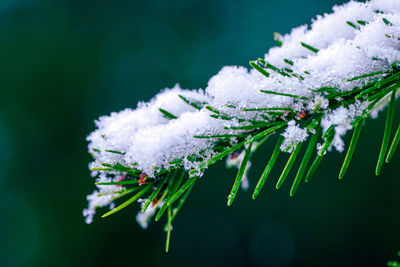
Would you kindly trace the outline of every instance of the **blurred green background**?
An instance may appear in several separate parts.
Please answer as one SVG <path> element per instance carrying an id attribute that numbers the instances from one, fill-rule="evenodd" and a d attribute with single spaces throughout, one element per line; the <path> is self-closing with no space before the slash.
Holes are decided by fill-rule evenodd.
<path id="1" fill-rule="evenodd" d="M 85 197 L 95 189 L 87 167 L 91 159 L 87 152 L 86 136 L 94 129 L 94 118 L 128 107 L 135 107 L 139 100 L 148 100 L 161 89 L 179 82 L 183 88 L 204 88 L 209 78 L 225 65 L 248 65 L 249 60 L 262 56 L 273 43 L 272 32 L 287 33 L 293 27 L 310 22 L 315 15 L 330 11 L 332 6 L 344 2 L 333 0 L 272 1 L 194 0 L 91 1 L 1 0 L 0 5 L 0 252 L 0 266 L 208 266 L 384 266 L 400 247 L 399 219 L 400 153 L 395 156 L 390 166 L 385 166 L 381 176 L 375 177 L 374 171 L 384 125 L 384 116 L 369 121 L 362 134 L 352 163 L 343 182 L 336 179 L 344 156 L 335 152 L 329 154 L 312 183 L 302 184 L 295 198 L 289 198 L 289 182 L 279 191 L 274 189 L 274 181 L 269 180 L 258 200 L 251 200 L 250 192 L 240 192 L 233 207 L 226 207 L 226 200 L 235 176 L 235 171 L 225 169 L 222 162 L 209 170 L 199 182 L 181 213 L 175 221 L 170 253 L 164 254 L 165 234 L 160 223 L 153 223 L 145 232 L 134 222 L 137 208 L 131 207 L 104 220 L 97 217 L 93 224 L 86 225 L 81 213 L 87 204 Z M 261 173 L 273 147 L 272 140 L 254 155 L 250 177 L 251 189 Z M 275 180 L 286 160 L 281 160 L 271 176 Z"/>

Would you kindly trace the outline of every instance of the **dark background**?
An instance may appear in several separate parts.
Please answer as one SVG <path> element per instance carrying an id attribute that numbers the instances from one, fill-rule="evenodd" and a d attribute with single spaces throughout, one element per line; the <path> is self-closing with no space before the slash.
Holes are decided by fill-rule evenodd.
<path id="1" fill-rule="evenodd" d="M 286 33 L 293 27 L 308 23 L 315 15 L 330 11 L 332 6 L 344 2 L 333 0 L 273 1 L 193 0 L 92 1 L 2 0 L 0 7 L 0 266 L 304 266 L 384 266 L 400 247 L 399 219 L 400 153 L 396 154 L 390 166 L 384 166 L 383 173 L 377 178 L 374 173 L 384 127 L 384 115 L 375 120 L 369 120 L 363 131 L 352 164 L 342 182 L 337 177 L 344 155 L 335 152 L 328 154 L 312 184 L 302 184 L 295 198 L 289 198 L 290 181 L 279 191 L 273 187 L 285 161 L 282 157 L 258 200 L 251 200 L 251 193 L 240 191 L 233 207 L 226 207 L 226 200 L 235 176 L 235 171 L 225 169 L 222 162 L 211 168 L 199 182 L 181 213 L 175 221 L 170 253 L 164 254 L 165 234 L 160 223 L 152 223 L 145 232 L 135 222 L 137 207 L 132 207 L 105 219 L 95 218 L 94 224 L 86 225 L 82 213 L 87 204 L 85 197 L 95 189 L 87 167 L 91 159 L 87 152 L 86 136 L 94 129 L 94 118 L 127 107 L 135 107 L 139 100 L 148 100 L 161 89 L 179 82 L 183 88 L 204 88 L 209 78 L 225 65 L 248 65 L 248 61 L 264 55 L 268 48 L 274 45 L 272 35 L 274 31 Z M 254 155 L 250 176 L 251 190 L 262 171 L 273 147 L 273 140 Z"/>

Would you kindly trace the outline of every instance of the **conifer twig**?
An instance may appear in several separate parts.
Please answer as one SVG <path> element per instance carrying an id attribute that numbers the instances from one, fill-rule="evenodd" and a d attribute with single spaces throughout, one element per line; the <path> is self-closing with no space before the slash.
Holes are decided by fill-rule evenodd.
<path id="1" fill-rule="evenodd" d="M 147 103 L 140 103 L 136 109 L 128 109 L 99 118 L 96 122 L 96 130 L 88 136 L 89 152 L 94 158 L 89 168 L 96 179 L 96 190 L 88 196 L 88 208 L 83 211 L 87 224 L 92 221 L 97 208 L 109 206 L 111 210 L 101 217 L 106 217 L 136 202 L 141 202 L 141 211 L 137 216 L 138 223 L 145 229 L 153 216 L 156 222 L 167 212 L 165 229 L 167 233 L 165 248 L 168 253 L 171 235 L 172 223 L 198 181 L 212 165 L 225 158 L 227 167 L 238 167 L 238 173 L 228 197 L 227 205 L 232 206 L 240 187 L 247 188 L 249 183 L 247 175 L 251 164 L 250 159 L 255 150 L 271 140 L 275 140 L 274 148 L 252 194 L 253 200 L 259 195 L 281 152 L 290 154 L 276 185 L 277 190 L 281 187 L 291 171 L 304 143 L 309 140 L 290 189 L 290 196 L 294 196 L 303 180 L 310 183 L 326 154 L 333 149 L 344 151 L 344 138 L 346 132 L 353 129 L 352 137 L 339 173 L 339 179 L 343 178 L 352 159 L 363 125 L 371 114 L 376 115 L 389 105 L 375 172 L 377 176 L 381 172 L 384 161 L 388 163 L 393 157 L 400 140 L 400 124 L 389 146 L 395 111 L 396 94 L 400 86 L 400 27 L 400 7 L 392 0 L 383 1 L 372 0 L 367 3 L 351 2 L 335 9 L 332 14 L 318 17 L 308 29 L 301 27 L 286 35 L 273 34 L 278 46 L 269 50 L 265 57 L 250 61 L 251 71 L 243 67 L 225 67 L 208 81 L 208 86 L 203 90 L 182 90 L 179 85 L 164 90 Z M 129 194 L 134 194 L 128 200 L 113 208 L 115 203 Z M 333 34 L 330 27 L 336 27 Z"/>

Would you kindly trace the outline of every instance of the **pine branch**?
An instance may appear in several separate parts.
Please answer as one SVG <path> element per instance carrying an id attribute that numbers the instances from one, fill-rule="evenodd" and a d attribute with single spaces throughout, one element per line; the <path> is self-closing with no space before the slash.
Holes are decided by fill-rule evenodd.
<path id="1" fill-rule="evenodd" d="M 102 117 L 97 123 L 98 129 L 89 136 L 89 151 L 95 159 L 90 167 L 99 190 L 88 196 L 89 206 L 84 212 L 88 222 L 92 220 L 96 208 L 110 205 L 123 196 L 136 192 L 132 197 L 102 216 L 106 217 L 136 202 L 143 197 L 141 217 L 148 221 L 154 215 L 158 222 L 166 212 L 166 252 L 169 252 L 172 224 L 197 182 L 207 169 L 220 160 L 226 158 L 227 165 L 237 167 L 238 172 L 226 204 L 231 207 L 241 186 L 245 187 L 248 182 L 247 175 L 251 156 L 257 148 L 263 145 L 274 135 L 278 136 L 269 160 L 256 185 L 252 198 L 257 198 L 277 161 L 280 153 L 289 152 L 290 156 L 276 184 L 278 190 L 287 179 L 298 157 L 300 164 L 290 188 L 290 197 L 295 195 L 303 178 L 306 183 L 311 181 L 326 154 L 334 148 L 342 150 L 340 139 L 347 130 L 354 129 L 338 178 L 343 178 L 350 165 L 363 126 L 372 112 L 377 113 L 388 105 L 386 121 L 376 168 L 377 175 L 381 172 L 384 162 L 388 163 L 392 158 L 400 140 L 400 124 L 392 141 L 390 140 L 394 117 L 396 96 L 400 87 L 400 54 L 373 54 L 369 48 L 370 44 L 359 41 L 356 37 L 368 33 L 367 28 L 377 26 L 384 27 L 381 37 L 375 44 L 386 46 L 382 51 L 397 51 L 400 43 L 398 28 L 393 17 L 398 15 L 386 10 L 369 16 L 367 20 L 360 20 L 354 15 L 343 21 L 343 31 L 353 30 L 355 40 L 345 42 L 329 37 L 315 27 L 296 37 L 274 34 L 278 47 L 268 53 L 265 59 L 260 58 L 249 63 L 253 70 L 249 73 L 246 68 L 226 67 L 211 79 L 205 91 L 187 91 L 177 87 L 164 91 L 151 101 L 135 110 L 114 113 L 108 117 Z M 368 12 L 367 4 L 351 3 Z M 341 55 L 352 51 L 362 56 Z M 301 154 L 302 145 L 309 139 L 307 147 Z M 347 62 L 347 58 L 364 61 Z M 344 60 L 333 62 L 329 59 L 340 58 Z M 326 19 L 322 16 L 315 23 Z M 367 38 L 370 43 L 376 40 Z M 334 49 L 336 45 L 342 49 Z"/>

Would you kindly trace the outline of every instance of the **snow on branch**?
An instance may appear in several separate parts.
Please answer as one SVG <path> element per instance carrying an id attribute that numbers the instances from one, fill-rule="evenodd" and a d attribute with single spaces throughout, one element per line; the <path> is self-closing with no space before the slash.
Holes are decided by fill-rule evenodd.
<path id="1" fill-rule="evenodd" d="M 92 220 L 96 208 L 112 204 L 118 198 L 134 192 L 134 196 L 118 207 L 142 200 L 142 211 L 150 210 L 145 215 L 137 216 L 141 226 L 147 226 L 148 221 L 158 207 L 157 220 L 166 212 L 170 231 L 172 220 L 183 204 L 196 181 L 210 165 L 225 157 L 229 166 L 237 166 L 239 172 L 229 198 L 231 204 L 242 181 L 247 184 L 247 171 L 250 165 L 250 156 L 255 149 L 275 133 L 280 137 L 266 169 L 256 187 L 255 197 L 261 189 L 280 151 L 292 153 L 278 182 L 278 188 L 285 180 L 305 141 L 311 139 L 292 187 L 291 196 L 295 192 L 302 178 L 309 180 L 325 154 L 333 147 L 342 152 L 345 147 L 342 138 L 347 131 L 355 128 L 360 130 L 365 118 L 394 103 L 399 83 L 400 37 L 400 0 L 373 0 L 365 3 L 351 1 L 341 6 L 335 6 L 332 13 L 316 17 L 310 27 L 306 25 L 295 28 L 287 35 L 274 34 L 279 46 L 270 49 L 264 57 L 250 62 L 251 69 L 235 66 L 227 66 L 209 80 L 206 89 L 192 90 L 182 89 L 177 85 L 171 89 L 164 89 L 148 103 L 139 103 L 136 109 L 128 109 L 99 118 L 96 122 L 97 129 L 88 136 L 89 150 L 95 160 L 89 165 L 93 176 L 97 178 L 98 190 L 88 196 L 89 206 L 84 212 L 89 224 Z M 345 171 L 351 158 L 358 135 L 352 139 L 343 167 Z M 384 139 L 380 158 L 386 155 L 389 141 Z M 318 155 L 312 163 L 310 159 L 314 152 Z M 387 122 L 385 134 L 392 128 Z M 177 204 L 173 210 L 171 204 Z"/>

